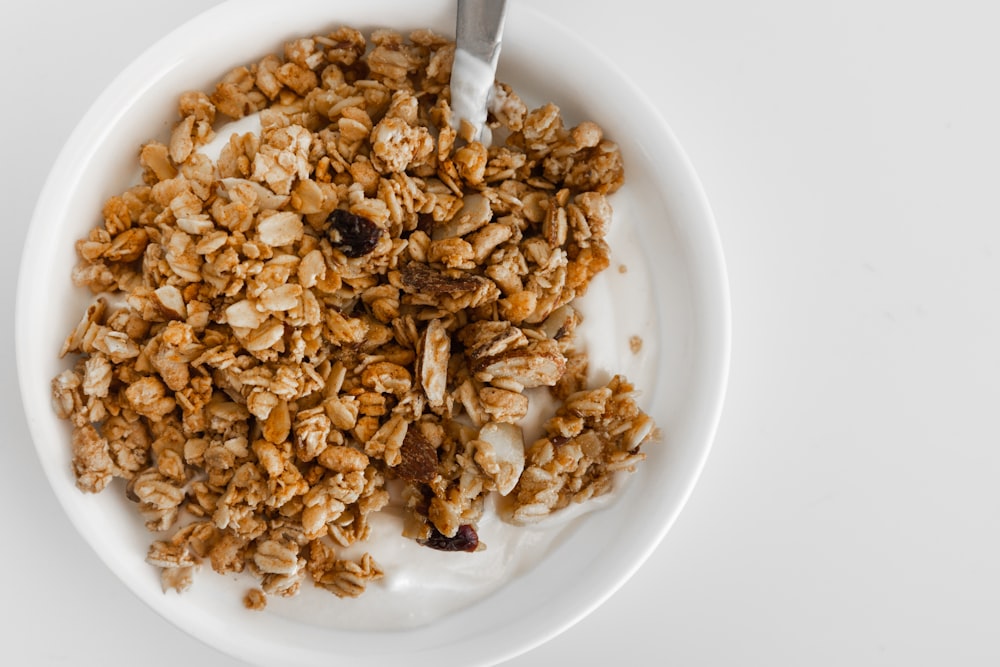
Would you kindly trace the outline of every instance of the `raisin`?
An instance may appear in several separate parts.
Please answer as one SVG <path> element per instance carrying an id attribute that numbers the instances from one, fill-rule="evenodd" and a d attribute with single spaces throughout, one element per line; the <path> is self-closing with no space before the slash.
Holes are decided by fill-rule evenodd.
<path id="1" fill-rule="evenodd" d="M 479 545 L 479 539 L 475 530 L 471 525 L 463 524 L 459 528 L 454 537 L 446 537 L 431 525 L 431 533 L 429 537 L 423 540 L 419 540 L 420 544 L 437 550 L 455 552 L 455 551 L 472 552 L 476 551 Z"/>
<path id="2" fill-rule="evenodd" d="M 329 240 L 348 257 L 353 258 L 361 257 L 373 251 L 377 246 L 382 234 L 382 229 L 371 220 L 342 209 L 335 209 L 327 218 Z"/>
<path id="3" fill-rule="evenodd" d="M 417 222 L 417 230 L 421 231 L 429 235 L 432 233 L 434 225 L 434 220 L 432 215 L 422 213 L 418 215 Z"/>

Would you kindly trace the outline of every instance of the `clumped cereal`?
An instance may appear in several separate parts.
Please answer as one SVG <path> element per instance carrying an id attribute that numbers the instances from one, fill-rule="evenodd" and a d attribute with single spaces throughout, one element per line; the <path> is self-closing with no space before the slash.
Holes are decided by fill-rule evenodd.
<path id="1" fill-rule="evenodd" d="M 587 387 L 587 358 L 573 344 L 580 316 L 571 303 L 610 262 L 606 236 L 613 216 L 608 198 L 624 181 L 621 153 L 593 122 L 567 127 L 553 103 L 531 111 L 510 87 L 499 83 L 490 119 L 495 145 L 462 141 L 452 126 L 448 86 L 455 44 L 431 33 L 362 32 L 347 27 L 287 43 L 282 52 L 229 71 L 211 91 L 184 93 L 167 144 L 152 139 L 137 152 L 143 181 L 107 201 L 100 224 L 75 245 L 80 259 L 72 280 L 96 295 L 60 352 L 76 361 L 51 382 L 55 411 L 72 424 L 72 464 L 80 490 L 97 493 L 119 477 L 154 538 L 146 560 L 161 569 L 163 589 L 185 590 L 203 563 L 220 573 L 250 572 L 259 584 L 243 598 L 247 609 L 264 609 L 268 596 L 293 596 L 307 580 L 342 597 L 358 596 L 384 573 L 371 554 L 345 558 L 341 550 L 370 536 L 370 517 L 391 502 L 388 483 L 397 479 L 408 516 L 403 535 L 433 549 L 470 552 L 484 548 L 476 527 L 488 495 L 495 492 L 512 501 L 510 521 L 525 523 L 610 490 L 615 472 L 633 469 L 654 426 L 622 376 L 601 387 Z M 519 423 L 528 412 L 530 392 L 547 390 L 561 403 L 537 442 L 526 445 Z M 228 136 L 215 161 L 201 152 L 223 122 L 259 112 L 261 131 Z"/>

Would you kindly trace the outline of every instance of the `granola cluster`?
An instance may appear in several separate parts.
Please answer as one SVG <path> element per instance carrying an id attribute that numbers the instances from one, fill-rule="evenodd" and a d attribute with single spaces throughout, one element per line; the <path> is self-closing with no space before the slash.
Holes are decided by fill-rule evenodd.
<path id="1" fill-rule="evenodd" d="M 608 264 L 609 196 L 623 183 L 620 150 L 591 122 L 567 128 L 554 104 L 530 110 L 508 85 L 498 84 L 490 119 L 495 145 L 470 141 L 467 125 L 453 130 L 448 89 L 454 44 L 430 31 L 362 33 L 345 27 L 328 34 L 288 42 L 282 52 L 229 72 L 210 92 L 186 92 L 179 100 L 179 118 L 166 144 L 152 140 L 139 151 L 143 182 L 106 201 L 102 223 L 76 244 L 80 260 L 72 279 L 96 295 L 60 352 L 77 361 L 51 383 L 57 413 L 72 423 L 73 466 L 80 489 L 98 493 L 117 477 L 157 538 L 148 549 L 147 562 L 162 568 L 163 587 L 184 590 L 202 562 L 221 573 L 249 571 L 261 582 L 244 600 L 248 608 L 263 609 L 267 595 L 294 595 L 306 579 L 340 596 L 357 596 L 384 573 L 370 554 L 342 559 L 339 551 L 370 536 L 369 517 L 394 499 L 406 507 L 405 535 L 436 549 L 474 551 L 483 547 L 475 528 L 488 494 L 496 492 L 510 500 L 510 520 L 522 524 L 609 490 L 615 471 L 633 469 L 654 424 L 636 405 L 632 388 L 622 376 L 597 389 L 586 385 L 587 357 L 574 348 L 574 332 L 581 319 L 571 303 Z M 548 391 L 561 402 L 540 440 L 526 447 L 520 426 L 533 391 Z M 220 122 L 259 113 L 261 131 L 229 136 L 216 160 L 202 152 Z"/>

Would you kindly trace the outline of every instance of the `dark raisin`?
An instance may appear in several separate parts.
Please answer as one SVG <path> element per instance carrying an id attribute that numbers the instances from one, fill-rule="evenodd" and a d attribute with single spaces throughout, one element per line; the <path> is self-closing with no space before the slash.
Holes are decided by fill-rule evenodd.
<path id="1" fill-rule="evenodd" d="M 454 537 L 447 537 L 431 526 L 431 535 L 426 539 L 418 541 L 420 544 L 437 550 L 455 552 L 455 551 L 472 552 L 477 550 L 479 543 L 479 539 L 475 530 L 471 525 L 463 524 L 459 528 Z"/>
<path id="2" fill-rule="evenodd" d="M 422 213 L 418 215 L 417 230 L 421 231 L 429 235 L 432 233 L 434 225 L 434 220 L 432 215 Z"/>
<path id="3" fill-rule="evenodd" d="M 353 258 L 360 257 L 373 251 L 377 246 L 382 234 L 382 229 L 371 220 L 342 209 L 335 209 L 327 219 L 328 226 L 328 235 L 331 242 L 347 256 Z"/>

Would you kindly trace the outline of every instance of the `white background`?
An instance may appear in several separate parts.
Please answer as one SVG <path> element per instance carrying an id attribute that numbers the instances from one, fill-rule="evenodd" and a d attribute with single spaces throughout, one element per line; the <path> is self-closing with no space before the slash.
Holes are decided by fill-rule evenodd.
<path id="1" fill-rule="evenodd" d="M 718 437 L 701 482 L 673 530 L 640 572 L 593 615 L 551 642 L 509 663 L 517 667 L 628 662 L 639 665 L 995 665 L 1000 663 L 1000 213 L 1000 7 L 990 0 L 783 0 L 678 2 L 537 0 L 532 4 L 578 31 L 638 80 L 663 113 L 699 171 L 717 218 L 730 272 L 734 326 L 731 384 Z M 7 427 L 0 464 L 0 506 L 5 511 L 0 551 L 0 662 L 7 665 L 237 665 L 234 661 L 184 635 L 140 603 L 88 549 L 51 495 L 29 438 L 16 389 L 12 318 L 20 246 L 43 179 L 79 117 L 116 74 L 151 43 L 214 2 L 204 0 L 63 2 L 34 0 L 6 10 L 0 29 L 3 227 L 2 423 Z"/>

